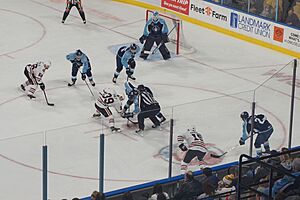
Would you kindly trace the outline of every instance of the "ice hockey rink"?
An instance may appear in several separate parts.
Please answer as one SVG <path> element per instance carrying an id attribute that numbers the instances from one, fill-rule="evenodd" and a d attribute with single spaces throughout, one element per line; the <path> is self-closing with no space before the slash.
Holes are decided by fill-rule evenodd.
<path id="1" fill-rule="evenodd" d="M 292 64 L 293 57 L 221 34 L 183 21 L 183 32 L 185 41 L 193 50 L 177 55 L 166 61 L 162 60 L 159 54 L 150 56 L 146 61 L 137 58 L 136 78 L 134 85 L 143 84 L 151 88 L 155 97 L 161 104 L 162 112 L 168 119 L 161 130 L 152 129 L 150 121 L 146 119 L 146 129 L 143 137 L 134 134 L 136 127 L 127 127 L 127 121 L 116 115 L 116 125 L 122 129 L 121 133 L 110 134 L 107 121 L 103 118 L 97 119 L 91 117 L 94 112 L 94 99 L 84 82 L 78 79 L 76 86 L 69 87 L 71 65 L 64 57 L 79 48 L 90 57 L 96 87 L 92 89 L 94 93 L 108 87 L 123 93 L 123 84 L 126 78 L 123 70 L 115 86 L 111 81 L 115 68 L 115 52 L 118 47 L 134 42 L 140 45 L 138 39 L 142 34 L 145 21 L 145 9 L 107 0 L 86 0 L 82 3 L 87 19 L 87 24 L 83 24 L 76 9 L 72 10 L 64 25 L 60 23 L 65 6 L 65 0 L 0 0 L 1 7 L 0 42 L 1 83 L 0 88 L 0 199 L 41 199 L 42 183 L 42 145 L 48 145 L 48 177 L 49 199 L 85 197 L 98 188 L 98 169 L 99 133 L 105 133 L 105 192 L 168 177 L 167 151 L 169 142 L 169 120 L 172 116 L 175 122 L 174 133 L 174 142 L 176 146 L 176 136 L 194 124 L 213 153 L 221 153 L 237 145 L 241 134 L 241 122 L 239 115 L 243 110 L 251 111 L 251 103 L 254 99 L 257 104 L 257 112 L 265 114 L 274 126 L 275 130 L 270 140 L 271 148 L 277 150 L 288 143 Z M 18 88 L 25 80 L 23 73 L 25 65 L 41 60 L 51 60 L 52 66 L 43 77 L 49 102 L 55 103 L 55 107 L 47 106 L 43 94 L 39 89 L 36 93 L 36 99 L 31 100 Z M 249 140 L 246 145 L 237 147 L 221 159 L 205 158 L 206 164 L 212 166 L 237 160 L 241 153 L 249 153 Z M 299 111 L 299 79 L 297 79 L 294 119 L 292 147 L 300 144 L 299 130 L 300 126 Z M 173 175 L 179 175 L 181 152 L 175 148 L 173 154 Z M 197 170 L 199 165 L 195 161 L 190 169 Z M 272 77 L 274 73 L 280 71 L 280 75 Z"/>

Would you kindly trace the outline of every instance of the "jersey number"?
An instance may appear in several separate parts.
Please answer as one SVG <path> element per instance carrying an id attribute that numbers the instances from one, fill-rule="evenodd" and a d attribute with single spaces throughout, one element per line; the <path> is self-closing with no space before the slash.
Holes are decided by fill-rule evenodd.
<path id="1" fill-rule="evenodd" d="M 102 95 L 104 103 L 108 105 L 109 104 L 115 103 L 114 102 L 114 97 L 113 99 L 112 94 L 108 93 L 106 93 L 102 94 Z"/>

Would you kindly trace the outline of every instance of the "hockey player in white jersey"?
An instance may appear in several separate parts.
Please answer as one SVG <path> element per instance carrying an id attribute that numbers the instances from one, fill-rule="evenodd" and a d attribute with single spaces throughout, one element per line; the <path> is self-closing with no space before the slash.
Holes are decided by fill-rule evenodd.
<path id="1" fill-rule="evenodd" d="M 99 95 L 97 99 L 96 100 L 95 105 L 96 111 L 93 115 L 93 117 L 100 117 L 102 113 L 102 115 L 109 120 L 109 125 L 112 132 L 119 132 L 121 131 L 120 128 L 116 128 L 115 126 L 114 119 L 113 111 L 112 113 L 111 108 L 113 108 L 120 114 L 122 110 L 122 102 L 124 99 L 125 98 L 121 95 L 115 94 L 117 93 L 113 90 L 109 88 L 105 89 L 103 89 L 103 92 L 99 92 Z"/>
<path id="2" fill-rule="evenodd" d="M 181 162 L 181 174 L 185 174 L 188 168 L 188 164 L 196 157 L 197 157 L 199 161 L 202 161 L 204 157 L 207 152 L 207 149 L 203 140 L 203 139 L 202 135 L 198 132 L 197 132 L 195 127 L 190 128 L 192 129 L 187 129 L 187 131 L 183 134 L 182 135 L 178 135 L 177 140 L 179 144 L 179 148 L 183 151 L 187 151 L 184 158 Z"/>
<path id="3" fill-rule="evenodd" d="M 42 78 L 46 70 L 51 66 L 51 62 L 49 61 L 43 61 L 45 62 L 40 61 L 34 64 L 27 64 L 24 70 L 24 74 L 28 80 L 21 84 L 21 89 L 27 93 L 27 95 L 30 99 L 35 98 L 34 93 L 39 85 L 41 90 L 45 90 L 45 85 L 42 80 Z"/>

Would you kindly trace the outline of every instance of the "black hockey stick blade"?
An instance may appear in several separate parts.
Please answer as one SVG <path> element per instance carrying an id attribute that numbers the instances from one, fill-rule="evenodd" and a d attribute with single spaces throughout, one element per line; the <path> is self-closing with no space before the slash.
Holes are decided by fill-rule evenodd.
<path id="1" fill-rule="evenodd" d="M 220 158 L 227 154 L 229 152 L 225 152 L 219 155 L 214 154 L 210 154 L 211 157 L 216 158 Z"/>
<path id="2" fill-rule="evenodd" d="M 54 103 L 47 103 L 48 106 L 54 106 Z"/>

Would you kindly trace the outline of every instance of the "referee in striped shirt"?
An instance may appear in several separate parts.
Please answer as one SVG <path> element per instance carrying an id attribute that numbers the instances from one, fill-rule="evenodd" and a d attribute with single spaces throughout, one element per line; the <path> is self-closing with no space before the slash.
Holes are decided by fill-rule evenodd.
<path id="1" fill-rule="evenodd" d="M 138 117 L 138 121 L 139 129 L 135 132 L 138 133 L 139 133 L 143 131 L 144 129 L 144 122 L 145 118 L 149 118 L 153 123 L 155 125 L 151 126 L 154 128 L 161 125 L 160 124 L 160 123 L 156 116 L 159 112 L 160 114 L 160 107 L 159 103 L 155 100 L 151 91 L 148 87 L 146 87 L 143 85 L 138 85 L 137 90 L 138 88 L 139 94 L 139 100 L 140 112 L 137 117 Z"/>

